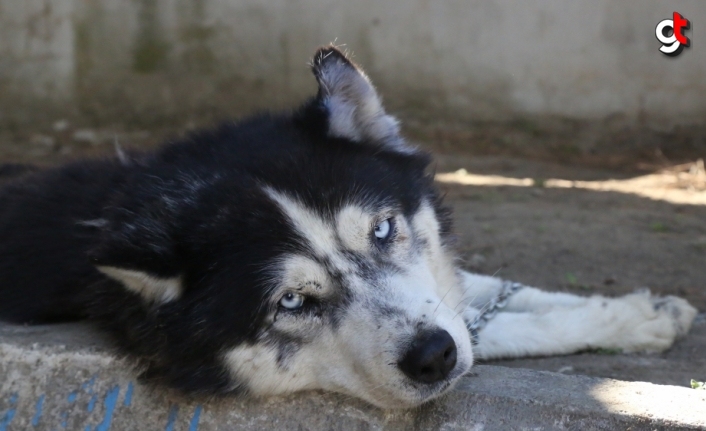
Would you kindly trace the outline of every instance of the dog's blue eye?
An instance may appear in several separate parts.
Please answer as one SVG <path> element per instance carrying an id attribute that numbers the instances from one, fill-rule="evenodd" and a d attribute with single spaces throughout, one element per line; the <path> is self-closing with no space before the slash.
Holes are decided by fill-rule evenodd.
<path id="1" fill-rule="evenodd" d="M 386 239 L 390 235 L 391 231 L 391 224 L 390 219 L 386 219 L 375 226 L 374 231 L 375 237 L 382 240 Z"/>
<path id="2" fill-rule="evenodd" d="M 280 305 L 285 308 L 291 310 L 295 310 L 301 308 L 304 302 L 304 296 L 300 294 L 294 293 L 289 292 L 284 295 L 279 302 Z"/>

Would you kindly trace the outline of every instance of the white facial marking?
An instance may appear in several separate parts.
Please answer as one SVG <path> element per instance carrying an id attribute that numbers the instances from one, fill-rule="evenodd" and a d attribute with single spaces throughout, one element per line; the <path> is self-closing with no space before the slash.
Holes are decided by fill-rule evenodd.
<path id="1" fill-rule="evenodd" d="M 412 224 L 415 231 L 419 235 L 428 243 L 424 250 L 424 255 L 430 269 L 434 275 L 438 285 L 437 293 L 449 307 L 456 309 L 463 300 L 463 290 L 459 287 L 462 281 L 457 273 L 453 256 L 442 246 L 440 238 L 440 226 L 433 208 L 429 202 L 423 202 L 418 211 L 413 218 Z"/>
<path id="2" fill-rule="evenodd" d="M 180 277 L 168 278 L 159 278 L 143 272 L 134 270 L 105 266 L 98 266 L 97 269 L 108 276 L 122 283 L 128 289 L 141 295 L 145 300 L 152 301 L 159 303 L 165 303 L 177 299 L 181 296 L 182 286 Z"/>
<path id="3" fill-rule="evenodd" d="M 291 221 L 294 227 L 303 238 L 317 257 L 325 258 L 341 271 L 346 272 L 353 270 L 350 262 L 342 257 L 339 246 L 333 226 L 313 211 L 302 204 L 295 199 L 270 188 L 266 188 L 265 191 L 279 206 Z"/>
<path id="4" fill-rule="evenodd" d="M 225 354 L 225 362 L 235 381 L 239 383 L 244 383 L 248 390 L 255 395 L 285 394 L 301 390 L 317 388 L 316 380 L 313 374 L 314 367 L 307 366 L 306 362 L 295 356 L 293 363 L 283 368 L 277 362 L 278 352 L 276 347 L 262 344 L 238 346 Z"/>
<path id="5" fill-rule="evenodd" d="M 370 251 L 371 244 L 369 235 L 373 222 L 374 215 L 357 205 L 346 205 L 339 213 L 337 219 L 336 226 L 338 234 L 347 249 L 361 253 L 366 253 Z"/>
<path id="6" fill-rule="evenodd" d="M 470 367 L 473 361 L 473 357 L 469 335 L 462 317 L 454 309 L 456 303 L 447 299 L 450 296 L 461 299 L 461 291 L 456 278 L 448 278 L 443 274 L 435 273 L 423 257 L 417 261 L 406 266 L 404 273 L 394 275 L 387 280 L 387 290 L 396 296 L 395 305 L 399 308 L 403 309 L 410 318 L 425 322 L 428 325 L 438 327 L 447 331 L 456 343 L 459 365 Z M 451 280 L 452 284 L 440 284 L 440 282 L 447 282 Z"/>
<path id="7" fill-rule="evenodd" d="M 305 283 L 315 283 L 322 287 L 327 286 L 330 282 L 329 274 L 316 262 L 308 257 L 293 254 L 285 256 L 279 263 L 282 269 L 280 279 L 285 280 L 289 287 L 295 287 Z"/>
<path id="8" fill-rule="evenodd" d="M 312 248 L 312 251 L 321 256 L 329 255 L 337 252 L 336 239 L 332 228 L 319 216 L 299 202 L 295 199 L 272 189 L 267 187 L 266 191 L 270 198 L 274 200 L 291 221 L 295 228 L 302 236 Z"/>

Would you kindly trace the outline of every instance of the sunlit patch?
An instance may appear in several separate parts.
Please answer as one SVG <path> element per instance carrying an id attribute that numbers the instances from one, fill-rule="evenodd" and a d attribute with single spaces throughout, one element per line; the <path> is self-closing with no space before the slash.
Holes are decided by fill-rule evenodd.
<path id="1" fill-rule="evenodd" d="M 697 412 L 703 412 L 704 400 L 699 396 L 688 397 L 683 394 L 687 391 L 680 387 L 639 382 L 625 382 L 614 380 L 608 380 L 598 383 L 587 390 L 588 395 L 596 400 L 606 411 L 623 416 L 632 415 L 639 417 L 647 416 L 658 417 L 662 420 L 671 422 L 675 424 L 681 424 L 689 416 L 687 412 L 699 416 Z M 639 391 L 637 386 L 642 386 Z"/>
<path id="2" fill-rule="evenodd" d="M 541 186 L 547 188 L 575 188 L 606 192 L 613 192 L 637 195 L 646 198 L 678 204 L 706 205 L 706 174 L 703 170 L 703 164 L 695 163 L 696 168 L 686 170 L 680 169 L 665 170 L 661 172 L 627 179 L 612 179 L 600 181 L 578 181 L 559 179 L 549 179 L 539 182 L 531 178 L 513 178 L 496 175 L 482 175 L 470 173 L 463 169 L 450 173 L 443 173 L 436 175 L 436 182 L 478 186 L 505 186 L 524 187 Z"/>

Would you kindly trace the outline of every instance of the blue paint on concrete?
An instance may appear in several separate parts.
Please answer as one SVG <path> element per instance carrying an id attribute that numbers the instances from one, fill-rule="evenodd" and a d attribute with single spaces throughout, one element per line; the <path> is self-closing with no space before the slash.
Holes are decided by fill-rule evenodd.
<path id="1" fill-rule="evenodd" d="M 86 425 L 86 428 L 85 426 L 84 431 L 91 431 L 91 429 L 90 425 Z"/>
<path id="2" fill-rule="evenodd" d="M 61 414 L 61 427 L 66 429 L 67 425 L 68 412 L 66 411 Z M 67 397 L 69 404 L 73 404 L 76 401 L 77 397 L 77 391 L 72 391 Z"/>
<path id="3" fill-rule="evenodd" d="M 93 387 L 96 380 L 96 376 L 95 375 L 88 381 L 83 383 L 82 385 L 82 389 L 87 390 L 88 393 L 91 394 L 93 393 Z"/>
<path id="4" fill-rule="evenodd" d="M 87 408 L 87 411 L 90 413 L 94 410 L 96 401 L 97 401 L 97 395 L 95 394 L 94 393 L 89 401 Z"/>
<path id="5" fill-rule="evenodd" d="M 108 431 L 110 428 L 114 411 L 120 391 L 120 387 L 116 385 L 107 393 L 105 398 L 104 405 L 105 408 L 103 420 L 100 424 L 96 426 L 95 431 Z"/>
<path id="6" fill-rule="evenodd" d="M 4 415 L 0 421 L 0 431 L 7 431 L 7 428 L 13 419 L 16 413 L 16 409 L 15 407 L 17 403 L 18 398 L 18 394 L 15 393 L 10 396 L 9 403 L 10 407 Z"/>
<path id="7" fill-rule="evenodd" d="M 174 428 L 178 413 L 179 409 L 177 405 L 172 405 L 172 406 L 169 413 L 168 420 L 165 430 L 166 431 L 174 431 Z"/>
<path id="8" fill-rule="evenodd" d="M 131 405 L 132 396 L 133 392 L 133 383 L 129 381 L 123 404 L 128 407 Z"/>
<path id="9" fill-rule="evenodd" d="M 35 413 L 31 422 L 32 426 L 37 427 L 41 418 L 42 414 L 42 410 L 45 397 L 44 393 L 38 399 L 35 405 Z"/>
<path id="10" fill-rule="evenodd" d="M 197 405 L 194 411 L 192 418 L 190 422 L 189 431 L 198 431 L 198 427 L 200 418 L 201 410 L 202 412 L 202 407 L 201 405 Z"/>

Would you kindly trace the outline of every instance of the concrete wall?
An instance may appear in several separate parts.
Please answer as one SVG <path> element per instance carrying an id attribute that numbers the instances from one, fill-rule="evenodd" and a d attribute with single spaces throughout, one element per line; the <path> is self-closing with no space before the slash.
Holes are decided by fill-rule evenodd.
<path id="1" fill-rule="evenodd" d="M 157 124 L 183 124 L 189 120 L 242 114 L 257 108 L 292 106 L 315 89 L 306 62 L 318 45 L 334 40 L 347 44 L 375 81 L 392 109 L 408 117 L 500 120 L 529 115 L 592 119 L 618 115 L 627 120 L 650 118 L 667 124 L 701 122 L 706 118 L 706 32 L 706 2 L 698 0 L 620 2 L 615 0 L 448 0 L 440 3 L 423 0 L 353 1 L 303 0 L 0 0 L 0 125 L 36 124 L 70 116 L 91 125 L 116 124 L 141 127 Z M 675 59 L 660 54 L 654 32 L 657 22 L 670 16 L 675 9 L 692 21 L 692 46 Z"/>

